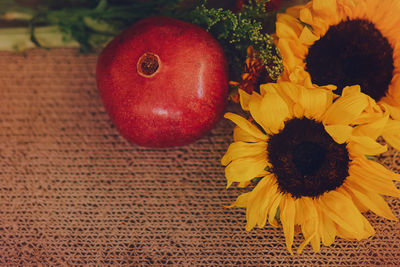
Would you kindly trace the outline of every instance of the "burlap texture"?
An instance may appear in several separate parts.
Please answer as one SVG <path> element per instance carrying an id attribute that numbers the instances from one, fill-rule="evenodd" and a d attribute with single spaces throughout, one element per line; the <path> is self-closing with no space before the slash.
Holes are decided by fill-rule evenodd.
<path id="1" fill-rule="evenodd" d="M 400 265 L 400 224 L 380 218 L 370 212 L 366 215 L 376 229 L 376 235 L 366 241 L 354 242 L 337 239 L 331 247 L 323 247 L 320 253 L 314 254 L 308 245 L 302 255 L 291 256 L 286 249 L 282 230 L 268 226 L 248 232 L 244 230 L 245 222 L 244 209 L 223 207 L 235 199 L 242 189 L 225 189 L 224 169 L 220 164 L 220 159 L 231 141 L 233 124 L 223 119 L 210 134 L 192 145 L 170 149 L 149 149 L 129 144 L 116 131 L 104 110 L 96 89 L 95 78 L 96 55 L 83 55 L 74 49 L 57 49 L 49 50 L 34 49 L 22 54 L 0 52 L 0 266 L 63 265 L 163 265 L 170 264 L 182 266 L 199 265 L 215 266 L 244 265 L 252 266 L 267 265 L 279 266 L 294 265 L 355 265 L 359 266 L 382 265 Z M 391 150 L 380 160 L 398 172 L 400 168 L 398 153 Z M 400 217 L 400 199 L 387 197 L 395 216 Z M 296 247 L 303 239 L 298 235 L 295 239 Z"/>

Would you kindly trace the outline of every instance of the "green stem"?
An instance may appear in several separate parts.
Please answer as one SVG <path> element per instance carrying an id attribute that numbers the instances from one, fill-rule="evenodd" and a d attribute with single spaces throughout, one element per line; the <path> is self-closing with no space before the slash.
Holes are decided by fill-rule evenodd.
<path id="1" fill-rule="evenodd" d="M 0 27 L 0 50 L 15 51 L 23 51 L 30 48 L 37 47 L 31 40 L 31 36 L 30 32 L 28 28 L 7 28 L 1 29 Z M 38 42 L 41 46 L 45 48 L 66 47 L 79 47 L 79 43 L 73 40 L 64 40 L 63 35 L 58 26 L 44 26 L 42 27 L 35 27 L 35 37 Z"/>

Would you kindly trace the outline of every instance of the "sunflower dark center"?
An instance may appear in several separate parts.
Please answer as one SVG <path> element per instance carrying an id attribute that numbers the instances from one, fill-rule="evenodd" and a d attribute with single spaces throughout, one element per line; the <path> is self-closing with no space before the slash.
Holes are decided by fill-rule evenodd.
<path id="1" fill-rule="evenodd" d="M 324 161 L 326 152 L 324 148 L 317 143 L 305 141 L 301 143 L 294 147 L 292 154 L 293 158 L 293 162 L 297 170 L 303 175 L 311 175 L 315 174 L 322 165 Z"/>
<path id="2" fill-rule="evenodd" d="M 318 197 L 324 193 L 335 189 L 341 186 L 348 175 L 349 155 L 345 144 L 337 144 L 326 131 L 321 123 L 305 118 L 300 119 L 296 118 L 286 122 L 283 130 L 270 138 L 267 151 L 269 160 L 272 166 L 271 170 L 276 176 L 280 190 L 286 193 L 290 193 L 295 197 L 300 197 L 304 196 L 313 197 Z"/>
<path id="3" fill-rule="evenodd" d="M 330 27 L 324 36 L 311 46 L 305 59 L 306 69 L 311 75 L 313 83 L 320 85 L 334 84 L 339 88 L 334 92 L 340 95 L 344 86 L 360 85 L 363 92 L 370 96 L 377 101 L 381 99 L 386 93 L 393 77 L 394 68 L 393 55 L 393 49 L 388 41 L 375 26 L 374 24 L 366 20 L 357 19 L 343 21 L 336 25 Z"/>

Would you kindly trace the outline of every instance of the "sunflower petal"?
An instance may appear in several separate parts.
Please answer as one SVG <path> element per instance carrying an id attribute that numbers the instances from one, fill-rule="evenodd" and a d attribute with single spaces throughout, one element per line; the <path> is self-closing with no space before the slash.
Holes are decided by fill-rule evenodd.
<path id="1" fill-rule="evenodd" d="M 311 198 L 307 197 L 303 197 L 299 199 L 302 216 L 302 219 L 300 223 L 303 234 L 305 241 L 299 246 L 298 250 L 298 254 L 300 254 L 306 245 L 311 242 L 314 252 L 318 252 L 320 249 L 320 237 L 318 232 L 319 226 L 319 218 L 317 210 L 314 202 Z"/>
<path id="2" fill-rule="evenodd" d="M 381 119 L 386 117 L 386 116 L 390 114 L 389 110 L 386 108 L 381 108 L 385 106 L 382 106 L 378 105 L 375 100 L 370 97 L 368 97 L 368 101 L 369 103 L 367 107 L 353 123 L 355 125 L 370 124 L 376 122 Z"/>
<path id="3" fill-rule="evenodd" d="M 313 10 L 317 13 L 322 15 L 323 16 L 329 16 L 336 15 L 337 13 L 337 7 L 336 0 L 314 0 L 313 3 Z"/>
<path id="4" fill-rule="evenodd" d="M 346 125 L 328 125 L 324 127 L 326 131 L 337 143 L 342 144 L 349 140 L 351 136 L 353 129 L 354 128 Z"/>
<path id="5" fill-rule="evenodd" d="M 297 66 L 301 65 L 300 66 L 304 65 L 304 63 L 302 59 L 297 56 L 297 54 L 303 54 L 307 52 L 307 48 L 298 41 L 297 42 L 293 40 L 282 38 L 278 40 L 277 47 L 279 47 L 280 53 L 281 51 L 282 57 L 286 59 L 283 63 L 285 70 L 290 72 L 294 70 Z"/>
<path id="6" fill-rule="evenodd" d="M 386 142 L 396 149 L 399 150 L 400 150 L 400 121 L 390 120 L 389 120 L 385 126 L 382 136 Z"/>
<path id="7" fill-rule="evenodd" d="M 268 212 L 268 221 L 272 226 L 276 228 L 278 227 L 278 223 L 276 219 L 276 217 L 277 211 L 283 197 L 284 196 L 280 193 L 276 194 L 275 198 L 272 203 Z"/>
<path id="8" fill-rule="evenodd" d="M 232 161 L 241 158 L 256 156 L 258 155 L 267 157 L 266 152 L 267 154 L 267 146 L 266 142 L 257 142 L 251 143 L 238 141 L 231 144 L 228 149 L 224 156 L 223 156 L 221 160 L 221 164 L 225 166 L 229 164 Z"/>
<path id="9" fill-rule="evenodd" d="M 256 93 L 252 93 L 249 105 L 250 112 L 252 116 L 263 128 L 267 133 L 278 133 L 284 126 L 284 122 L 290 115 L 288 104 L 284 100 L 277 92 L 273 85 L 269 86 L 268 85 L 268 90 L 265 95 L 262 97 Z"/>
<path id="10" fill-rule="evenodd" d="M 249 111 L 249 103 L 251 96 L 251 95 L 244 91 L 245 90 L 239 89 L 238 91 L 240 98 L 240 103 L 243 110 L 248 111 Z"/>
<path id="11" fill-rule="evenodd" d="M 228 208 L 235 207 L 239 207 L 243 208 L 246 207 L 248 202 L 249 196 L 251 192 L 246 192 L 248 193 L 244 193 L 237 197 L 237 198 L 231 205 L 227 206 Z"/>
<path id="12" fill-rule="evenodd" d="M 254 189 L 250 193 L 248 200 L 248 203 L 246 213 L 247 224 L 246 225 L 246 230 L 249 231 L 253 228 L 258 224 L 262 224 L 261 220 L 264 218 L 263 214 L 267 212 L 265 210 L 269 206 L 264 204 L 271 198 L 271 195 L 268 195 L 268 191 L 270 190 L 272 182 L 269 177 L 265 177 L 261 179 Z"/>
<path id="13" fill-rule="evenodd" d="M 305 108 L 305 117 L 315 119 L 319 121 L 325 112 L 332 103 L 333 99 L 333 95 L 332 91 L 328 90 L 312 89 L 303 89 L 302 94 L 300 100 L 301 105 Z"/>
<path id="14" fill-rule="evenodd" d="M 348 149 L 350 154 L 367 155 L 378 155 L 383 153 L 387 151 L 387 147 L 386 145 L 382 145 L 377 142 L 371 138 L 367 136 L 355 136 L 353 135 L 350 139 L 350 140 L 347 146 Z"/>
<path id="15" fill-rule="evenodd" d="M 342 97 L 356 94 L 360 94 L 361 92 L 361 87 L 359 85 L 356 85 L 352 86 L 348 86 L 344 87 L 342 91 L 342 96 L 344 96 Z"/>
<path id="16" fill-rule="evenodd" d="M 393 182 L 385 177 L 384 178 L 385 174 L 377 172 L 365 165 L 362 167 L 357 167 L 354 164 L 349 170 L 350 176 L 346 178 L 349 182 L 353 182 L 365 189 L 371 191 L 384 195 L 387 195 L 396 197 L 400 197 L 400 190 L 396 188 Z"/>
<path id="17" fill-rule="evenodd" d="M 236 114 L 228 112 L 223 116 L 228 119 L 229 119 L 248 133 L 257 138 L 261 140 L 267 140 L 267 136 L 260 131 L 257 127 L 244 118 Z"/>
<path id="18" fill-rule="evenodd" d="M 365 204 L 364 203 L 359 201 L 360 200 L 351 195 L 353 194 L 349 188 L 348 184 L 348 180 L 347 178 L 342 186 L 345 191 L 351 196 L 354 204 L 361 213 L 363 213 L 369 211 L 369 207 L 365 206 Z"/>
<path id="19" fill-rule="evenodd" d="M 324 90 L 311 88 L 306 88 L 307 85 L 299 85 L 295 83 L 291 82 L 279 81 L 278 84 L 277 91 L 287 103 L 291 106 L 298 106 L 297 108 L 298 110 L 294 112 L 296 117 L 301 117 L 298 115 L 303 114 L 309 118 L 315 119 L 319 121 L 322 116 L 327 109 L 332 103 L 333 99 L 333 95 L 332 91 L 328 90 Z"/>
<path id="20" fill-rule="evenodd" d="M 299 32 L 296 28 L 290 27 L 292 26 L 285 23 L 282 23 L 280 20 L 276 22 L 276 34 L 282 38 L 294 39 L 295 40 L 298 38 Z"/>
<path id="21" fill-rule="evenodd" d="M 319 39 L 319 37 L 314 35 L 311 30 L 307 27 L 304 27 L 302 32 L 301 33 L 300 37 L 299 35 L 299 39 L 303 44 L 307 45 L 311 45 Z"/>
<path id="22" fill-rule="evenodd" d="M 346 125 L 351 124 L 363 111 L 369 104 L 367 96 L 361 93 L 357 93 L 355 90 L 351 93 L 343 95 L 334 102 L 328 109 L 324 115 L 323 120 L 324 125 L 333 125 L 337 124 Z"/>
<path id="23" fill-rule="evenodd" d="M 242 127 L 236 126 L 235 125 L 233 132 L 233 140 L 236 142 L 240 141 L 247 142 L 258 142 L 262 139 L 257 138 L 250 134 L 246 131 L 241 128 Z"/>
<path id="24" fill-rule="evenodd" d="M 337 224 L 335 225 L 337 233 L 338 236 L 344 239 L 352 241 L 355 240 L 360 240 L 365 239 L 375 234 L 375 230 L 364 216 L 363 215 L 361 221 L 363 225 L 363 229 L 361 233 L 361 234 L 356 233 L 348 230 L 344 228 Z"/>
<path id="25" fill-rule="evenodd" d="M 260 208 L 260 214 L 258 224 L 259 228 L 263 228 L 266 224 L 266 223 L 268 216 L 270 210 L 274 208 L 274 204 L 280 193 L 278 190 L 278 187 L 276 182 L 276 178 L 275 178 L 271 175 L 268 177 L 263 178 L 266 180 L 268 179 L 267 185 L 268 189 L 266 193 L 265 194 L 264 199 Z"/>
<path id="26" fill-rule="evenodd" d="M 388 122 L 389 118 L 389 114 L 387 111 L 386 114 L 383 114 L 382 117 L 371 123 L 369 123 L 365 125 L 361 125 L 356 127 L 353 134 L 357 136 L 367 136 L 374 140 L 376 140 L 383 132 L 384 134 L 384 129 Z"/>
<path id="27" fill-rule="evenodd" d="M 398 106 L 389 105 L 388 103 L 383 103 L 383 104 L 389 111 L 392 117 L 396 120 L 400 120 L 400 107 Z M 399 81 L 399 85 L 400 83 L 400 79 L 398 79 Z"/>
<path id="28" fill-rule="evenodd" d="M 313 18 L 311 10 L 306 8 L 304 8 L 300 10 L 299 17 L 300 21 L 302 22 L 310 25 L 313 24 Z"/>
<path id="29" fill-rule="evenodd" d="M 290 82 L 282 81 L 277 82 L 279 83 L 273 84 L 261 85 L 260 87 L 260 91 L 265 93 L 263 95 L 267 94 L 270 89 L 270 86 L 274 86 L 273 87 L 279 95 L 280 96 L 284 99 L 286 103 L 290 106 L 294 105 L 299 97 L 300 91 L 301 86 L 295 84 Z"/>
<path id="30" fill-rule="evenodd" d="M 386 142 L 387 143 L 395 149 L 400 151 L 400 135 L 396 135 L 384 134 L 382 136 Z"/>
<path id="31" fill-rule="evenodd" d="M 237 185 L 238 188 L 244 188 L 248 186 L 251 182 L 252 181 L 246 181 L 242 182 L 239 182 Z"/>
<path id="32" fill-rule="evenodd" d="M 293 255 L 292 247 L 294 238 L 295 213 L 295 203 L 293 199 L 290 195 L 284 195 L 282 203 L 281 201 L 280 210 L 281 210 L 280 217 L 281 222 L 282 222 L 284 234 L 285 235 L 286 245 L 289 252 Z"/>
<path id="33" fill-rule="evenodd" d="M 320 233 L 322 243 L 326 246 L 330 246 L 334 241 L 336 236 L 336 228 L 334 222 L 327 216 L 326 215 L 319 205 L 316 205 L 317 210 L 319 215 L 319 235 Z"/>
<path id="34" fill-rule="evenodd" d="M 393 180 L 400 181 L 400 174 L 394 172 L 386 168 L 381 164 L 375 161 L 369 160 L 365 158 L 358 158 L 354 160 L 353 159 L 353 164 L 357 166 L 358 168 L 359 169 L 364 170 L 373 175 L 378 179 L 393 181 Z"/>
<path id="35" fill-rule="evenodd" d="M 287 14 L 291 16 L 296 19 L 299 18 L 300 10 L 304 8 L 305 5 L 296 5 L 294 6 L 288 7 L 286 11 L 286 15 Z"/>
<path id="36" fill-rule="evenodd" d="M 385 200 L 378 194 L 365 189 L 359 186 L 355 183 L 351 181 L 348 181 L 347 186 L 349 190 L 346 190 L 351 194 L 352 198 L 356 199 L 362 203 L 366 206 L 373 212 L 378 215 L 387 219 L 394 220 L 398 219 L 394 216 Z"/>
<path id="37" fill-rule="evenodd" d="M 249 181 L 257 177 L 262 177 L 269 173 L 265 170 L 268 165 L 264 156 L 257 156 L 259 157 L 254 157 L 240 158 L 233 161 L 225 168 L 225 175 L 228 182 L 227 188 L 234 182 L 244 182 Z"/>
<path id="38" fill-rule="evenodd" d="M 317 16 L 314 17 L 314 21 L 316 25 L 320 26 L 321 27 L 324 33 L 326 31 L 325 27 L 329 28 L 329 25 L 335 25 L 339 23 L 341 18 L 340 14 L 338 12 L 337 0 L 314 0 L 312 5 L 313 9 L 313 11 Z"/>
<path id="39" fill-rule="evenodd" d="M 290 73 L 288 77 L 290 81 L 296 84 L 300 84 L 306 87 L 307 88 L 313 88 L 313 87 L 310 74 L 306 71 L 300 66 L 296 66 L 292 72 Z"/>
<path id="40" fill-rule="evenodd" d="M 350 199 L 343 194 L 336 191 L 331 191 L 326 193 L 319 199 L 319 203 L 327 216 L 332 220 L 338 225 L 347 231 L 353 233 L 357 238 L 359 240 L 363 237 L 364 229 L 363 217 L 362 215 L 355 206 L 351 199 Z"/>
<path id="41" fill-rule="evenodd" d="M 363 238 L 367 238 L 375 234 L 375 230 L 367 219 L 363 216 L 362 219 L 363 217 L 364 229 L 365 237 Z"/>

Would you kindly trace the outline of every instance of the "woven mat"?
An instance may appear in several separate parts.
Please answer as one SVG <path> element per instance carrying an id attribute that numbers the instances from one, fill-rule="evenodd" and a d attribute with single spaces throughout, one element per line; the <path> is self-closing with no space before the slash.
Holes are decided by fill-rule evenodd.
<path id="1" fill-rule="evenodd" d="M 171 149 L 147 149 L 127 143 L 116 131 L 104 110 L 96 89 L 95 78 L 96 55 L 81 55 L 76 49 L 61 49 L 45 50 L 35 49 L 22 54 L 0 52 L 0 266 L 39 265 L 163 265 L 170 264 L 182 266 L 195 265 L 219 266 L 240 265 L 256 266 L 263 265 L 283 266 L 290 265 L 355 265 L 360 266 L 383 265 L 400 265 L 400 224 L 382 219 L 370 213 L 366 215 L 376 229 L 376 235 L 365 241 L 351 242 L 337 238 L 331 248 L 323 247 L 320 253 L 314 254 L 309 245 L 301 255 L 292 256 L 286 251 L 282 229 L 275 229 L 270 226 L 246 232 L 244 210 L 224 208 L 244 189 L 225 189 L 224 170 L 219 161 L 231 141 L 233 124 L 223 119 L 210 134 L 192 145 Z M 400 171 L 399 155 L 391 149 L 381 159 L 388 167 Z M 400 217 L 400 199 L 386 198 L 397 217 Z M 296 247 L 303 239 L 298 235 L 295 239 Z"/>

